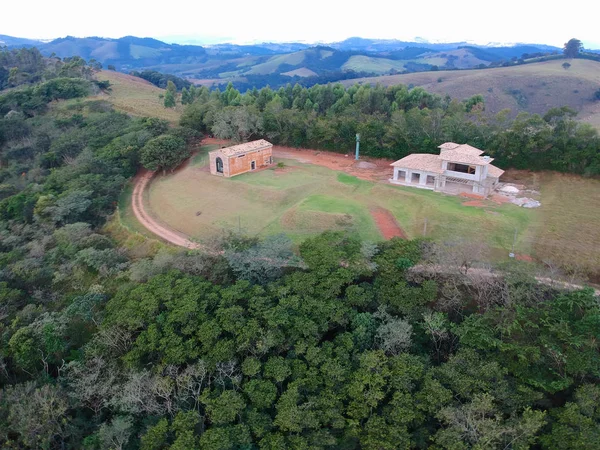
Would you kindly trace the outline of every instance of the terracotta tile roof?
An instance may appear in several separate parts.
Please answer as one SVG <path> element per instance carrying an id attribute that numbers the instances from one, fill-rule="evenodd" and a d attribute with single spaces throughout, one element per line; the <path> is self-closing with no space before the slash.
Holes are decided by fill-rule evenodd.
<path id="1" fill-rule="evenodd" d="M 504 172 L 505 171 L 495 166 L 490 164 L 488 167 L 488 177 L 499 178 Z"/>
<path id="2" fill-rule="evenodd" d="M 493 158 L 480 156 L 466 152 L 455 150 L 447 150 L 440 153 L 438 158 L 442 160 L 463 164 L 478 165 L 486 165 L 493 161 Z"/>
<path id="3" fill-rule="evenodd" d="M 458 151 L 466 154 L 478 156 L 484 153 L 484 151 L 474 147 L 467 144 L 463 144 L 452 150 L 457 151 Z"/>
<path id="4" fill-rule="evenodd" d="M 274 145 L 263 139 L 262 139 L 224 148 L 223 148 L 209 152 L 210 153 L 220 153 L 226 156 L 233 156 L 243 154 L 249 152 L 265 149 Z"/>
<path id="5" fill-rule="evenodd" d="M 448 142 L 444 143 L 437 147 L 443 150 L 451 150 L 456 148 L 460 146 L 460 144 L 458 144 L 452 142 Z"/>
<path id="6" fill-rule="evenodd" d="M 419 170 L 441 174 L 444 172 L 441 166 L 441 161 L 438 155 L 430 154 L 411 154 L 391 164 L 391 166 L 415 170 Z"/>
<path id="7" fill-rule="evenodd" d="M 447 142 L 437 147 L 443 152 L 450 150 L 458 151 L 467 154 L 475 155 L 476 156 L 480 155 L 485 152 L 481 150 L 467 144 L 458 144 L 451 142 Z"/>

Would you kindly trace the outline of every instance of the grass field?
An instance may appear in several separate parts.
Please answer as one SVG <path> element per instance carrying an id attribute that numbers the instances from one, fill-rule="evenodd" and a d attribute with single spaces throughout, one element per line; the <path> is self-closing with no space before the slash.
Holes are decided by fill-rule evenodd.
<path id="1" fill-rule="evenodd" d="M 600 180 L 589 179 L 572 175 L 547 172 L 539 173 L 520 171 L 509 171 L 506 175 L 509 179 L 522 183 L 540 192 L 542 207 L 533 211 L 533 218 L 520 239 L 521 245 L 540 260 L 564 265 L 593 271 L 600 277 Z"/>
<path id="2" fill-rule="evenodd" d="M 380 241 L 382 237 L 370 213 L 371 209 L 383 208 L 391 212 L 409 238 L 425 235 L 435 240 L 481 242 L 490 247 L 490 255 L 497 259 L 506 259 L 511 250 L 516 231 L 515 253 L 522 255 L 530 255 L 539 260 L 596 274 L 600 263 L 600 181 L 556 173 L 507 172 L 506 180 L 525 184 L 541 193 L 542 208 L 524 209 L 511 204 L 500 204 L 484 200 L 484 207 L 466 206 L 464 198 L 423 190 L 366 181 L 317 165 L 304 164 L 294 160 L 277 160 L 285 163 L 284 169 L 272 168 L 227 179 L 209 175 L 206 153 L 217 146 L 205 146 L 186 166 L 173 174 L 155 179 L 148 192 L 146 204 L 151 214 L 161 222 L 202 242 L 206 242 L 229 231 L 261 236 L 284 232 L 296 242 L 326 230 L 349 230 L 370 241 Z M 135 219 L 125 213 L 122 220 L 136 231 Z"/>
<path id="3" fill-rule="evenodd" d="M 189 164 L 174 174 L 158 178 L 152 183 L 147 200 L 148 209 L 156 219 L 200 241 L 206 241 L 227 231 L 240 231 L 253 235 L 265 235 L 282 232 L 288 234 L 297 243 L 311 235 L 330 229 L 354 231 L 364 239 L 372 241 L 382 240 L 381 235 L 370 213 L 372 208 L 384 208 L 391 212 L 409 237 L 422 236 L 427 218 L 427 235 L 434 238 L 473 239 L 488 243 L 493 248 L 509 249 L 512 244 L 514 229 L 525 230 L 536 213 L 511 205 L 500 205 L 490 202 L 483 208 L 463 206 L 464 199 L 421 190 L 366 181 L 316 165 L 304 164 L 294 160 L 283 160 L 285 169 L 273 168 L 228 179 L 213 176 L 208 173 L 206 152 L 211 148 L 204 148 Z"/>
<path id="4" fill-rule="evenodd" d="M 507 107 L 515 112 L 521 110 L 537 113 L 544 113 L 551 107 L 569 106 L 579 112 L 579 119 L 600 127 L 600 103 L 592 100 L 594 93 L 600 85 L 600 62 L 576 59 L 570 60 L 571 66 L 567 71 L 562 66 L 564 60 L 559 60 L 490 69 L 455 71 L 422 72 L 402 75 L 393 75 L 346 80 L 341 83 L 348 86 L 358 82 L 365 83 L 380 83 L 386 86 L 398 84 L 421 86 L 428 91 L 461 99 L 467 98 L 480 93 L 485 97 L 487 112 L 495 113 Z"/>
<path id="5" fill-rule="evenodd" d="M 180 104 L 175 108 L 165 108 L 159 95 L 165 91 L 140 78 L 113 71 L 102 71 L 95 76 L 99 80 L 108 80 L 111 84 L 111 89 L 108 94 L 100 94 L 96 98 L 105 100 L 111 103 L 116 110 L 122 111 L 135 116 L 147 116 L 158 117 L 166 120 L 174 124 L 178 122 L 183 109 Z"/>

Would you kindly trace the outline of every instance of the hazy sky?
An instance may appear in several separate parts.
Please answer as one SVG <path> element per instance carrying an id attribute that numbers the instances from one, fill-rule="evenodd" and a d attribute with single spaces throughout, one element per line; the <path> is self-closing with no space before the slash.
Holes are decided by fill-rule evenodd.
<path id="1" fill-rule="evenodd" d="M 597 24 L 599 8 L 597 1 L 589 0 L 572 3 L 577 8 L 571 13 L 564 3 L 551 0 L 506 0 L 493 2 L 478 0 L 447 0 L 413 1 L 408 5 L 399 0 L 370 0 L 366 2 L 320 0 L 280 1 L 272 0 L 194 1 L 182 0 L 169 2 L 129 0 L 31 0 L 24 2 L 2 0 L 0 11 L 0 34 L 22 37 L 48 39 L 70 35 L 80 37 L 88 36 L 121 37 L 127 35 L 161 38 L 169 41 L 228 42 L 283 41 L 328 42 L 338 41 L 353 36 L 410 40 L 419 37 L 434 41 L 472 41 L 483 44 L 491 42 L 512 43 L 516 42 L 539 43 L 561 46 L 571 37 L 577 37 L 589 48 L 600 48 L 600 37 Z"/>

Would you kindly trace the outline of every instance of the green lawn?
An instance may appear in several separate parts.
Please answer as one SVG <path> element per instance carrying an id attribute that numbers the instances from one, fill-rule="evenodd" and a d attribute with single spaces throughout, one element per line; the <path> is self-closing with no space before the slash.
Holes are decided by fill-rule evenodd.
<path id="1" fill-rule="evenodd" d="M 409 237 L 423 236 L 424 223 L 427 219 L 427 236 L 435 238 L 476 239 L 503 250 L 509 250 L 512 244 L 515 227 L 519 232 L 519 239 L 535 216 L 535 212 L 510 205 L 497 205 L 489 201 L 484 208 L 463 206 L 463 198 L 421 190 L 365 181 L 347 174 L 316 165 L 304 164 L 294 160 L 284 160 L 284 169 L 276 167 L 227 179 L 210 175 L 207 165 L 207 152 L 213 148 L 204 147 L 186 167 L 173 174 L 157 178 L 150 187 L 147 204 L 152 214 L 175 229 L 202 241 L 208 240 L 228 231 L 239 231 L 260 236 L 282 232 L 286 233 L 296 242 L 328 229 L 351 230 L 370 242 L 380 240 L 381 235 L 370 213 L 371 208 L 382 208 L 390 210 Z"/>

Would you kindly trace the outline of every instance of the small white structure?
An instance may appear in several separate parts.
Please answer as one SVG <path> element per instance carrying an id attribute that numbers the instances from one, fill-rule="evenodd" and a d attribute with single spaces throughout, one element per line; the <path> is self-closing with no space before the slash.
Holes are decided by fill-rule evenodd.
<path id="1" fill-rule="evenodd" d="M 440 155 L 428 154 L 411 154 L 391 164 L 394 168 L 393 178 L 389 181 L 394 184 L 415 187 L 453 194 L 472 193 L 484 197 L 490 194 L 497 185 L 500 176 L 505 172 L 490 163 L 494 160 L 488 156 L 481 156 L 483 151 L 469 145 L 449 142 L 439 145 Z"/>

